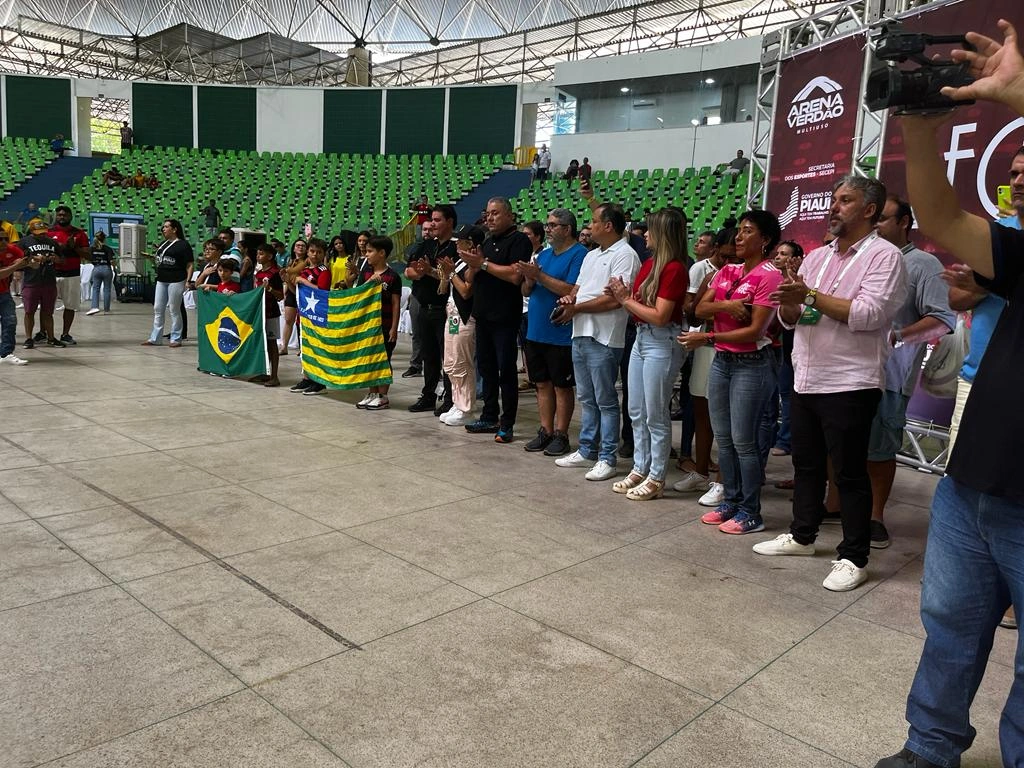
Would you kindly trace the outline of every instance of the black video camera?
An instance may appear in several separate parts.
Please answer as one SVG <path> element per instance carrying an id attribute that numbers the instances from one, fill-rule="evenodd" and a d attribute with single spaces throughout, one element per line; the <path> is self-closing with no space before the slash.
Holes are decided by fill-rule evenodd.
<path id="1" fill-rule="evenodd" d="M 935 35 L 907 32 L 897 22 L 881 25 L 877 33 L 874 52 L 875 63 L 868 78 L 865 101 L 871 111 L 895 108 L 894 114 L 923 114 L 950 111 L 956 107 L 974 103 L 970 101 L 955 101 L 939 93 L 943 87 L 961 87 L 973 82 L 966 63 L 958 63 L 951 60 L 929 59 L 923 53 L 931 45 L 957 44 L 966 50 L 975 50 L 962 35 Z M 910 61 L 919 64 L 917 70 L 900 69 L 897 64 Z"/>

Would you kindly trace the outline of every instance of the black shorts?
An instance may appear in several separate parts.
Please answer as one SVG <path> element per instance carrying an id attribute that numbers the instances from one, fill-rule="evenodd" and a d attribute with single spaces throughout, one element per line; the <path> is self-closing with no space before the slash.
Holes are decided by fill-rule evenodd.
<path id="1" fill-rule="evenodd" d="M 297 309 L 297 298 L 295 293 L 287 290 L 284 294 L 283 302 L 285 307 L 289 307 Z"/>
<path id="2" fill-rule="evenodd" d="M 531 381 L 537 383 L 552 382 L 555 387 L 562 388 L 573 388 L 575 384 L 571 346 L 564 346 L 526 340 L 525 345 L 525 352 L 527 368 Z"/>

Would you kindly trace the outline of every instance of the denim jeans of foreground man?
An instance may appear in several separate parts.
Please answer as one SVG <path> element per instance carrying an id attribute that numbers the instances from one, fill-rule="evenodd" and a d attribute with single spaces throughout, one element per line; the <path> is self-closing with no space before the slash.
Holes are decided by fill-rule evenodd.
<path id="1" fill-rule="evenodd" d="M 108 265 L 98 265 L 94 267 L 90 278 L 92 291 L 91 296 L 91 309 L 98 309 L 100 301 L 100 293 L 101 287 L 103 292 L 103 307 L 104 311 L 109 311 L 111 304 L 111 295 L 113 280 L 113 273 L 112 268 Z"/>
<path id="2" fill-rule="evenodd" d="M 165 310 L 170 312 L 171 318 L 171 326 L 170 339 L 171 343 L 180 342 L 183 330 L 182 307 L 182 297 L 184 290 L 185 282 L 169 283 L 157 281 L 155 291 L 153 328 L 149 340 L 152 344 L 161 344 L 165 320 Z"/>
<path id="3" fill-rule="evenodd" d="M 0 357 L 6 357 L 14 351 L 16 339 L 17 323 L 17 315 L 14 300 L 9 292 L 0 293 Z"/>
<path id="4" fill-rule="evenodd" d="M 738 354 L 718 351 L 711 366 L 708 383 L 708 401 L 712 429 L 719 448 L 719 463 L 724 491 L 724 505 L 755 518 L 761 516 L 760 495 L 762 480 L 762 464 L 759 449 L 759 437 L 766 402 L 775 388 L 776 378 L 775 364 L 769 349 L 763 349 L 759 352 Z"/>
<path id="5" fill-rule="evenodd" d="M 572 355 L 577 396 L 581 406 L 581 423 L 579 437 L 579 452 L 588 459 L 605 461 L 611 466 L 616 466 L 616 453 L 618 448 L 620 409 L 618 395 L 615 386 L 622 352 L 622 348 L 612 348 L 599 343 L 591 337 L 577 337 L 572 339 Z"/>
<path id="6" fill-rule="evenodd" d="M 977 732 L 969 723 L 969 708 L 984 675 L 998 623 L 1012 601 L 1017 617 L 1024 616 L 1024 506 L 970 489 L 947 476 L 940 481 L 933 498 L 928 533 L 920 611 L 927 637 L 905 711 L 910 725 L 906 747 L 916 754 L 944 768 L 960 766 L 960 755 L 971 746 Z M 1012 768 L 1024 767 L 1024 643 L 1018 640 L 1015 661 L 1015 678 L 1002 713 L 999 729 L 1003 765 Z"/>
<path id="7" fill-rule="evenodd" d="M 683 349 L 676 339 L 682 327 L 674 324 L 664 327 L 638 324 L 628 367 L 629 391 L 629 414 L 632 426 L 634 448 L 633 471 L 660 481 L 665 481 L 672 440 L 672 427 L 670 409 L 671 394 L 681 365 Z"/>

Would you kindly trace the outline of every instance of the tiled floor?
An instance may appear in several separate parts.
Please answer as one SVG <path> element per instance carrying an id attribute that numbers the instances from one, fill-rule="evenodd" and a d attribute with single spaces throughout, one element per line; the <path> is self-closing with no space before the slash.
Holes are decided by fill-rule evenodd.
<path id="1" fill-rule="evenodd" d="M 506 446 L 406 411 L 423 379 L 397 379 L 390 412 L 360 412 L 357 392 L 310 398 L 199 374 L 192 343 L 179 350 L 140 347 L 151 321 L 146 307 L 115 305 L 115 314 L 77 319 L 78 348 L 26 352 L 30 366 L 0 368 L 0 765 L 77 768 L 219 766 L 501 768 L 505 767 L 800 768 L 866 766 L 902 745 L 904 703 L 923 638 L 917 607 L 927 509 L 936 478 L 901 469 L 888 516 L 895 544 L 872 557 L 870 583 L 853 593 L 833 594 L 820 587 L 840 531 L 826 526 L 819 557 L 789 559 L 756 557 L 749 546 L 766 536 L 729 537 L 701 524 L 693 495 L 637 504 L 521 448 L 537 426 L 533 396 L 523 397 L 517 443 Z M 980 735 L 963 766 L 998 766 L 997 719 L 1012 677 L 1015 634 L 1001 630 L 973 715 Z M 764 500 L 771 533 L 788 524 L 788 494 L 768 486 Z M 286 385 L 298 379 L 294 353 L 281 363 Z M 770 481 L 787 476 L 786 460 L 771 460 Z M 403 339 L 395 367 L 403 371 L 408 347 Z"/>

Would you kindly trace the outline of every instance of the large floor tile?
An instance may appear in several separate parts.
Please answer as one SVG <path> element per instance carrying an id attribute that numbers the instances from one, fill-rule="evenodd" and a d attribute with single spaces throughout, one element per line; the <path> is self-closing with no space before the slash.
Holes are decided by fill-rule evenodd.
<path id="1" fill-rule="evenodd" d="M 197 709 L 52 763 L 52 768 L 110 768 L 114 766 L 130 766 L 134 768 L 211 768 L 215 766 L 237 766 L 241 768 L 281 768 L 286 765 L 307 768 L 346 768 L 344 762 L 253 693 L 243 691 L 213 702 Z"/>
<path id="2" fill-rule="evenodd" d="M 490 493 L 517 488 L 551 478 L 556 471 L 567 478 L 565 490 L 572 489 L 576 483 L 585 483 L 582 472 L 557 468 L 550 457 L 526 455 L 519 444 L 503 445 L 494 443 L 493 435 L 470 435 L 472 443 L 445 450 L 445 468 L 455 468 L 454 472 L 445 472 L 452 482 L 478 493 Z M 427 474 L 437 473 L 437 465 L 421 455 L 408 455 L 393 459 L 394 464 Z M 575 476 L 573 481 L 567 480 L 570 473 Z M 447 432 L 438 432 L 443 437 Z"/>
<path id="3" fill-rule="evenodd" d="M 0 495 L 0 524 L 4 524 L 14 522 L 21 522 L 30 518 L 12 502 Z"/>
<path id="4" fill-rule="evenodd" d="M 344 528 L 448 503 L 476 495 L 471 491 L 449 482 L 386 463 L 357 459 L 344 467 L 248 482 L 241 484 L 246 488 L 334 528 Z M 424 457 L 420 459 L 434 467 L 440 466 L 438 457 Z"/>
<path id="5" fill-rule="evenodd" d="M 481 603 L 449 614 L 372 644 L 362 651 L 346 653 L 260 686 L 258 690 L 348 761 L 361 768 L 516 766 L 520 768 L 567 766 L 627 766 L 698 714 L 707 704 L 706 700 L 575 640 L 491 604 Z"/>
<path id="6" fill-rule="evenodd" d="M 433 574 L 345 535 L 336 533 L 283 544 L 230 558 L 229 562 L 241 571 L 301 608 L 342 636 L 357 643 L 364 643 L 474 601 L 476 595 Z"/>
<path id="7" fill-rule="evenodd" d="M 757 719 L 800 740 L 860 766 L 872 766 L 877 760 L 900 749 L 906 739 L 905 703 L 923 643 L 917 638 L 841 614 L 746 683 L 723 701 L 727 706 Z M 972 721 L 980 734 L 964 765 L 996 768 L 1000 763 L 997 741 L 997 722 L 1013 673 L 1000 665 L 991 665 L 972 709 Z"/>
<path id="8" fill-rule="evenodd" d="M 283 506 L 245 489 L 236 487 L 222 487 L 217 489 L 191 491 L 138 502 L 135 506 L 216 555 L 222 557 L 328 532 L 330 528 Z"/>
<path id="9" fill-rule="evenodd" d="M 70 427 L 92 426 L 92 421 L 72 413 L 60 406 L 48 405 L 31 405 L 33 406 L 4 407 L 3 417 L 0 421 L 0 434 L 13 435 L 19 433 L 47 429 L 58 429 Z"/>
<path id="10" fill-rule="evenodd" d="M 356 461 L 363 461 L 365 457 L 313 440 L 301 435 L 290 435 L 269 453 L 267 438 L 233 441 L 231 450 L 241 456 L 261 457 L 251 461 L 242 461 L 231 467 L 230 482 L 235 483 L 266 479 L 285 478 L 296 472 L 304 473 L 345 467 Z M 209 471 L 223 471 L 223 467 L 216 467 L 217 460 L 206 446 L 176 449 L 164 453 L 201 469 Z M 286 428 L 286 423 L 283 419 L 278 425 L 268 420 L 270 425 Z M 278 411 L 287 410 L 294 421 L 294 409 L 273 409 Z M 335 473 L 346 473 L 345 468 Z"/>
<path id="11" fill-rule="evenodd" d="M 632 545 L 497 595 L 494 600 L 707 696 L 718 699 L 826 622 L 835 613 L 823 607 Z M 756 606 L 770 606 L 770 610 L 757 610 Z"/>
<path id="12" fill-rule="evenodd" d="M 35 521 L 25 520 L 4 525 L 0 533 L 0 610 L 28 604 L 110 584 L 109 580 Z"/>
<path id="13" fill-rule="evenodd" d="M 6 692 L 0 699 L 0 742 L 3 746 L 4 764 L 16 768 L 35 765 L 100 743 L 180 713 L 241 689 L 241 683 L 119 588 L 112 587 L 4 612 L 0 627 L 0 675 Z"/>
<path id="14" fill-rule="evenodd" d="M 131 582 L 125 588 L 198 646 L 249 684 L 267 679 L 346 650 L 345 646 L 291 611 L 218 565 L 209 563 Z"/>
<path id="15" fill-rule="evenodd" d="M 93 485 L 123 501 L 131 502 L 148 498 L 176 494 L 195 489 L 212 489 L 224 485 L 224 480 L 207 472 L 158 452 L 149 452 L 126 456 L 73 462 L 63 466 L 63 470 Z"/>
<path id="16" fill-rule="evenodd" d="M 8 436 L 12 442 L 51 463 L 73 462 L 78 460 L 118 456 L 145 452 L 151 450 L 149 446 L 101 426 L 85 426 L 57 429 L 48 429 L 12 434 Z"/>
<path id="17" fill-rule="evenodd" d="M 159 393 L 154 396 L 121 398 L 114 403 L 107 401 L 70 403 L 63 406 L 66 410 L 92 419 L 102 424 L 113 424 L 136 421 L 145 421 L 156 418 L 165 418 L 170 415 L 181 414 L 190 418 L 218 412 L 218 410 L 175 395 Z"/>
<path id="18" fill-rule="evenodd" d="M 64 472 L 62 468 L 41 465 L 33 467 L 0 471 L 0 487 L 5 497 L 15 504 L 31 517 L 40 517 L 101 507 L 111 504 L 109 497 L 95 491 Z"/>
<path id="19" fill-rule="evenodd" d="M 376 412 L 353 409 L 346 416 L 346 428 L 335 427 L 302 432 L 308 437 L 336 446 L 343 451 L 351 451 L 374 458 L 392 459 L 404 456 L 416 457 L 422 462 L 421 467 L 428 473 L 436 472 L 436 465 L 429 457 L 466 445 L 472 440 L 466 431 L 443 427 L 434 416 L 426 421 L 428 414 L 422 415 L 425 423 L 401 421 L 381 421 Z M 362 429 L 351 429 L 352 418 L 362 423 Z"/>
<path id="20" fill-rule="evenodd" d="M 65 542 L 89 562 L 115 582 L 145 577 L 206 561 L 203 555 L 163 530 L 121 506 L 113 505 L 97 509 L 40 519 L 41 524 Z"/>
<path id="21" fill-rule="evenodd" d="M 490 594 L 516 585 L 621 546 L 622 541 L 487 497 L 477 497 L 361 526 L 346 530 L 353 536 L 456 582 L 480 594 Z"/>
<path id="22" fill-rule="evenodd" d="M 43 463 L 40 458 L 38 458 L 10 443 L 0 440 L 0 468 L 7 469 L 14 469 L 27 467 L 38 466 Z M 7 405 L 6 396 L 4 402 Z"/>
<path id="23" fill-rule="evenodd" d="M 217 413 L 205 415 L 190 421 L 188 429 L 182 429 L 182 416 L 170 416 L 163 418 L 128 422 L 112 425 L 112 429 L 123 435 L 153 448 L 160 450 L 206 445 L 215 445 L 261 437 L 267 438 L 267 447 L 284 443 L 290 434 L 263 424 L 257 419 L 237 414 Z"/>
<path id="24" fill-rule="evenodd" d="M 721 705 L 715 705 L 639 762 L 635 768 L 749 768 L 754 765 L 760 768 L 851 768 L 851 764 L 834 757 Z"/>

